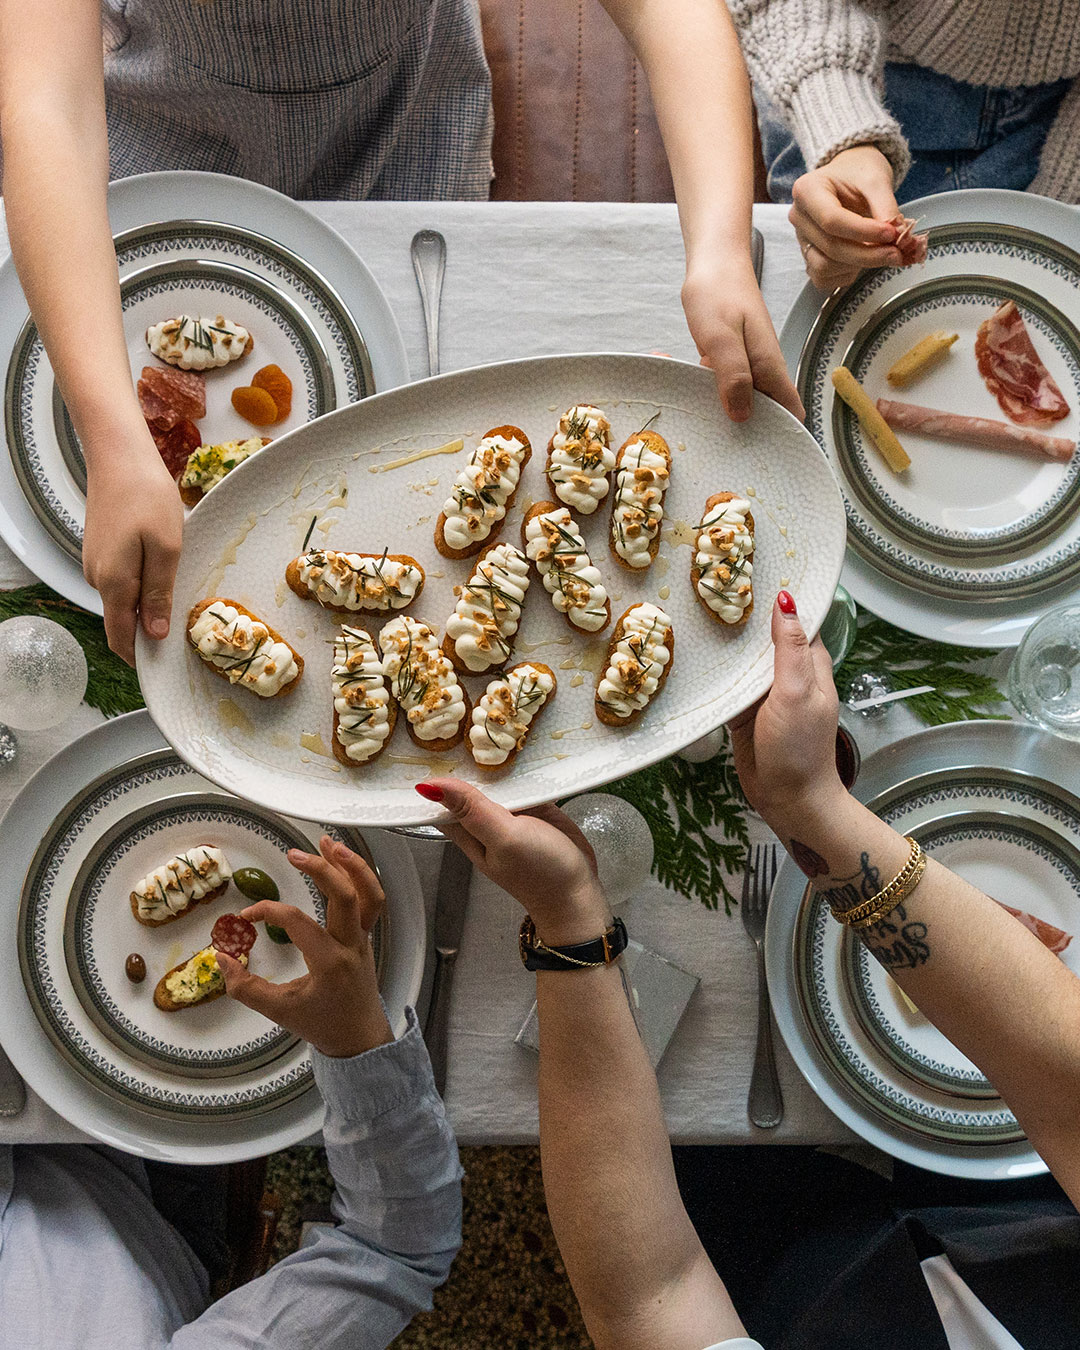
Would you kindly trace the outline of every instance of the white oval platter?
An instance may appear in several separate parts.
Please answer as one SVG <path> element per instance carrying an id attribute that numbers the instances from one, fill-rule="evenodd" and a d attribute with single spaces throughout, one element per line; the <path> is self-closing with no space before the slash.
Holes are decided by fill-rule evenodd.
<path id="1" fill-rule="evenodd" d="M 341 824 L 402 825 L 430 823 L 442 813 L 412 790 L 418 780 L 452 772 L 476 782 L 509 808 L 520 809 L 601 785 L 664 758 L 749 707 L 772 683 L 770 612 L 778 588 L 791 590 L 808 631 L 817 632 L 831 601 L 844 559 L 845 519 L 839 492 L 823 454 L 803 427 L 777 405 L 759 396 L 751 420 L 735 426 L 722 413 L 710 371 L 668 359 L 620 354 L 540 358 L 475 368 L 394 390 L 326 416 L 275 441 L 205 498 L 188 520 L 175 591 L 170 635 L 162 644 L 138 640 L 138 669 L 148 709 L 165 737 L 198 772 L 234 793 L 289 815 Z M 456 473 L 487 429 L 508 423 L 523 427 L 534 449 L 500 538 L 520 543 L 520 517 L 532 502 L 551 498 L 544 472 L 545 448 L 563 410 L 584 399 L 602 407 L 612 421 L 612 444 L 618 445 L 649 421 L 671 446 L 673 466 L 659 557 L 641 576 L 616 565 L 608 548 L 609 500 L 583 522 L 586 541 L 611 596 L 613 620 L 638 600 L 661 604 L 672 619 L 675 637 L 672 673 L 660 696 L 634 726 L 611 729 L 593 717 L 595 684 L 612 629 L 587 639 L 567 625 L 534 575 L 512 659 L 535 655 L 557 672 L 558 691 L 509 771 L 493 774 L 478 771 L 463 746 L 440 756 L 416 747 L 400 724 L 387 750 L 371 766 L 346 769 L 331 757 L 330 641 L 337 627 L 335 616 L 289 592 L 283 574 L 309 533 L 319 547 L 413 555 L 428 572 L 423 594 L 408 611 L 441 633 L 473 561 L 448 561 L 435 550 L 433 530 Z M 210 595 L 236 599 L 279 631 L 305 658 L 304 678 L 287 698 L 265 700 L 227 685 L 197 658 L 186 639 L 186 617 L 193 604 Z M 705 614 L 689 582 L 695 532 L 707 497 L 725 489 L 750 496 L 756 524 L 755 607 L 746 625 L 728 631 Z M 462 451 L 416 459 L 415 455 L 463 439 Z M 470 697 L 479 698 L 491 675 L 466 679 Z"/>

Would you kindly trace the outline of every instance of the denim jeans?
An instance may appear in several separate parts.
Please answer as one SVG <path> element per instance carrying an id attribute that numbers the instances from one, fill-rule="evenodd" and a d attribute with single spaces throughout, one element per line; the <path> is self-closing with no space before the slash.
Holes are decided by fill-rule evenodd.
<path id="1" fill-rule="evenodd" d="M 885 67 L 885 104 L 902 128 L 912 155 L 912 166 L 897 193 L 899 203 L 951 189 L 992 187 L 1024 190 L 1035 177 L 1042 148 L 1070 81 L 1014 88 L 975 87 L 917 65 L 888 63 Z M 755 90 L 769 195 L 776 202 L 790 202 L 793 182 L 807 170 L 800 149 L 778 111 Z"/>

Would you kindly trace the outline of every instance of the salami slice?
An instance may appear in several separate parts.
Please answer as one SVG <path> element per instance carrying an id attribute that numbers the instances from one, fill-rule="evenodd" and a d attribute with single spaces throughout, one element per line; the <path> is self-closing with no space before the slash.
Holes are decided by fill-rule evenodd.
<path id="1" fill-rule="evenodd" d="M 1017 919 L 1027 928 L 1053 953 L 1059 955 L 1064 952 L 1072 940 L 1072 935 L 1053 925 L 1032 915 L 1005 904 L 999 901 L 1000 906 Z"/>
<path id="2" fill-rule="evenodd" d="M 1009 418 L 1023 425 L 1047 425 L 1068 416 L 1069 406 L 1061 391 L 1039 358 L 1021 314 L 1014 302 L 1010 300 L 1001 305 L 978 329 L 975 346 L 978 368 L 988 388 Z"/>
<path id="3" fill-rule="evenodd" d="M 179 418 L 197 421 L 206 415 L 205 375 L 196 371 L 187 371 L 172 367 L 148 366 L 142 369 L 139 385 L 158 398 L 164 406 L 175 412 Z M 144 408 L 144 415 L 151 416 Z"/>
<path id="4" fill-rule="evenodd" d="M 181 419 L 179 414 L 141 377 L 137 384 L 137 392 L 141 409 L 152 431 L 167 431 Z"/>
<path id="5" fill-rule="evenodd" d="M 213 926 L 211 936 L 211 945 L 217 950 L 225 953 L 237 959 L 251 950 L 257 938 L 257 932 L 255 926 L 247 920 L 236 914 L 226 914 L 219 917 Z"/>
<path id="6" fill-rule="evenodd" d="M 186 466 L 188 458 L 201 445 L 201 436 L 197 427 L 191 421 L 181 421 L 168 430 L 157 430 L 153 424 L 147 422 L 161 456 L 172 477 L 178 478 Z"/>

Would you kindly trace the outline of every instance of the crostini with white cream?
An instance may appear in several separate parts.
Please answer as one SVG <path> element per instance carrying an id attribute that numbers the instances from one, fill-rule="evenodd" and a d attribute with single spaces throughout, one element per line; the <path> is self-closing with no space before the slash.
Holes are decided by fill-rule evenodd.
<path id="1" fill-rule="evenodd" d="M 536 566 L 554 606 L 576 630 L 590 635 L 602 631 L 611 620 L 611 604 L 599 571 L 592 562 L 579 527 L 567 507 L 549 501 L 534 504 L 523 517 L 522 536 L 526 553 Z"/>
<path id="2" fill-rule="evenodd" d="M 755 545 L 755 527 L 749 501 L 729 491 L 712 495 L 707 501 L 697 535 L 691 566 L 691 579 L 695 595 L 712 619 L 726 627 L 744 626 L 753 610 L 753 564 Z"/>
<path id="3" fill-rule="evenodd" d="M 204 370 L 224 367 L 241 358 L 252 350 L 255 339 L 247 329 L 218 315 L 211 319 L 198 316 L 181 315 L 147 327 L 145 340 L 152 354 L 168 364 L 187 370 Z"/>
<path id="4" fill-rule="evenodd" d="M 460 674 L 480 674 L 505 664 L 512 654 L 514 639 L 520 623 L 524 599 L 530 584 L 529 560 L 513 543 L 499 541 L 487 547 L 477 560 L 467 581 L 455 589 L 457 600 L 455 611 L 448 620 L 442 648 Z"/>
<path id="5" fill-rule="evenodd" d="M 609 726 L 625 726 L 637 720 L 661 692 L 671 671 L 674 652 L 674 634 L 671 620 L 663 610 L 647 601 L 630 606 L 619 619 L 611 639 L 606 664 L 599 676 L 594 705 L 597 719 Z"/>
<path id="6" fill-rule="evenodd" d="M 524 432 L 514 425 L 504 425 L 487 431 L 465 465 L 458 471 L 450 494 L 436 523 L 435 544 L 440 554 L 451 559 L 462 559 L 474 555 L 497 537 L 507 513 L 515 499 L 521 475 L 531 456 L 531 446 Z"/>
<path id="7" fill-rule="evenodd" d="M 424 586 L 425 570 L 411 555 L 362 553 L 317 548 L 308 550 L 289 562 L 284 576 L 290 589 L 301 599 L 315 601 L 325 609 L 345 615 L 360 612 L 383 613 L 404 610 L 418 598 Z"/>
<path id="8" fill-rule="evenodd" d="M 147 927 L 158 927 L 178 920 L 202 904 L 208 903 L 225 893 L 231 880 L 232 870 L 222 849 L 207 845 L 197 845 L 173 857 L 138 881 L 130 893 L 131 912 L 137 921 Z"/>
<path id="9" fill-rule="evenodd" d="M 467 741 L 468 748 L 479 769 L 491 771 L 507 768 L 518 755 L 542 710 L 555 696 L 557 685 L 555 674 L 547 665 L 529 660 L 515 665 L 502 676 L 491 681 L 477 704 L 473 706 Z"/>
<path id="10" fill-rule="evenodd" d="M 291 692 L 300 680 L 304 665 L 303 658 L 273 629 L 237 601 L 221 597 L 211 597 L 196 604 L 189 613 L 186 630 L 188 641 L 212 672 L 234 685 L 248 689 L 261 698 L 281 697 Z"/>
<path id="11" fill-rule="evenodd" d="M 332 749 L 337 760 L 349 768 L 371 763 L 389 744 L 397 719 L 397 706 L 387 690 L 382 661 L 371 636 L 362 629 L 343 624 L 334 641 L 331 674 L 333 705 Z"/>
<path id="12" fill-rule="evenodd" d="M 549 442 L 545 472 L 557 497 L 579 514 L 588 515 L 594 512 L 610 490 L 610 475 L 616 464 L 616 456 L 610 445 L 610 424 L 606 416 L 599 408 L 586 404 L 576 404 L 561 416 L 557 430 Z"/>
<path id="13" fill-rule="evenodd" d="M 436 752 L 448 750 L 459 744 L 468 725 L 469 699 L 431 626 L 405 615 L 393 617 L 382 629 L 379 638 L 384 673 L 390 682 L 391 692 L 405 715 L 409 735 L 418 746 Z"/>
<path id="14" fill-rule="evenodd" d="M 611 551 L 617 562 L 629 570 L 640 571 L 649 567 L 658 554 L 664 510 L 664 495 L 670 483 L 672 456 L 666 441 L 654 431 L 644 429 L 627 440 L 620 448 L 617 458 L 610 533 Z"/>

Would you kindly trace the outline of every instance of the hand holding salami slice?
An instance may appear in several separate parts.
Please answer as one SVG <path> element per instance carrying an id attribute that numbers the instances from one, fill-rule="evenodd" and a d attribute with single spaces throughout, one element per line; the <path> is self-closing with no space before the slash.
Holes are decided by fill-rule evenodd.
<path id="1" fill-rule="evenodd" d="M 211 934 L 211 945 L 219 952 L 224 952 L 238 960 L 250 951 L 257 939 L 257 930 L 250 921 L 236 914 L 226 914 L 219 917 L 213 926 Z"/>

